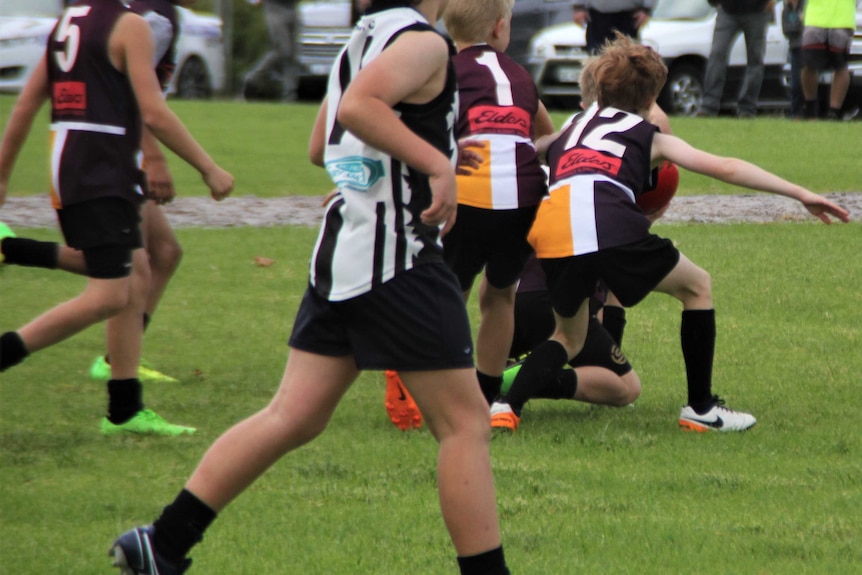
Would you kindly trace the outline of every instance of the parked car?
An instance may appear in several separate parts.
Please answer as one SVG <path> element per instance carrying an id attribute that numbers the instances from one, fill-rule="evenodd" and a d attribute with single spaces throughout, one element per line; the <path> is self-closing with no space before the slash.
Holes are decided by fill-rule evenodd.
<path id="1" fill-rule="evenodd" d="M 352 30 L 351 0 L 304 0 L 299 7 L 300 30 L 299 37 L 298 58 L 303 70 L 303 81 L 307 83 L 313 79 L 323 80 L 328 76 L 334 61 L 341 49 L 349 40 Z"/>
<path id="2" fill-rule="evenodd" d="M 693 115 L 700 105 L 703 95 L 703 81 L 711 44 L 716 13 L 706 0 L 659 0 L 652 17 L 641 31 L 641 41 L 658 52 L 668 67 L 668 80 L 659 98 L 659 103 L 667 113 L 679 115 Z M 549 28 L 536 34 L 531 41 L 528 67 L 532 72 L 542 98 L 552 101 L 561 98 L 577 101 L 580 97 L 579 76 L 584 61 L 588 56 L 585 49 L 585 30 L 573 23 L 568 23 Z M 781 2 L 777 2 L 767 32 L 764 80 L 758 105 L 762 109 L 786 108 L 788 104 L 787 92 L 782 81 L 782 70 L 787 59 L 788 45 L 780 27 Z M 741 34 L 731 51 L 722 107 L 726 109 L 733 107 L 744 77 L 746 60 L 744 40 Z"/>
<path id="3" fill-rule="evenodd" d="M 304 81 L 308 82 L 327 77 L 335 58 L 350 36 L 352 30 L 351 13 L 351 0 L 305 0 L 300 5 L 300 46 L 298 50 L 299 59 L 304 69 Z M 572 7 L 571 0 L 516 0 L 513 9 L 511 40 L 507 53 L 517 61 L 523 64 L 527 62 L 529 42 L 535 32 L 552 25 L 572 21 Z M 441 21 L 437 27 L 445 34 L 445 28 Z"/>
<path id="4" fill-rule="evenodd" d="M 63 7 L 63 0 L 27 0 L 18 2 L 0 2 L 0 92 L 19 92 L 45 51 L 47 40 Z M 225 71 L 221 20 L 213 15 L 196 13 L 184 8 L 178 8 L 180 28 L 178 43 L 178 64 L 168 92 L 179 97 L 196 98 L 208 97 L 223 90 L 225 82 Z"/>

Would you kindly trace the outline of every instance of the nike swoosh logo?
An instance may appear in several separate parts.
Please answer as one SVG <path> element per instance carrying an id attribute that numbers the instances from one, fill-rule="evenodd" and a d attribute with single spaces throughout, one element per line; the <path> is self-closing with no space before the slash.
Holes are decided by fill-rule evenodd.
<path id="1" fill-rule="evenodd" d="M 405 401 L 406 399 L 406 395 L 404 389 L 401 384 L 398 384 L 398 388 L 400 395 L 399 400 L 401 401 Z"/>
<path id="2" fill-rule="evenodd" d="M 696 418 L 692 417 L 689 417 L 690 420 L 700 424 L 718 429 L 720 429 L 723 427 L 724 423 L 721 417 L 716 417 L 716 419 L 709 421 Z"/>

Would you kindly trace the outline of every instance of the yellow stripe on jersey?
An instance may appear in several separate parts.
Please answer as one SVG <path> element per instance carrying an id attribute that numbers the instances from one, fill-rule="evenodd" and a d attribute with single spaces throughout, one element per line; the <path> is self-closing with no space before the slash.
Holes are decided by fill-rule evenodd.
<path id="1" fill-rule="evenodd" d="M 572 178 L 554 187 L 547 198 L 540 204 L 534 223 L 528 236 L 528 240 L 540 258 L 548 259 L 582 255 L 598 251 L 598 239 L 594 189 L 597 181 L 612 181 L 601 175 L 591 175 Z"/>
<path id="2" fill-rule="evenodd" d="M 58 142 L 58 132 L 53 130 L 49 132 L 50 164 L 51 175 L 50 188 L 50 196 L 52 205 L 54 209 L 62 209 L 62 202 L 60 197 L 59 182 L 59 165 L 62 154 L 62 149 L 65 143 L 65 137 L 67 133 L 63 130 Z"/>
<path id="3" fill-rule="evenodd" d="M 465 176 L 457 176 L 458 194 L 458 204 L 485 209 L 506 210 L 519 208 L 517 151 L 517 146 L 525 144 L 533 145 L 529 139 L 515 136 L 495 135 L 472 136 L 468 139 L 484 142 L 485 148 L 470 148 L 481 156 L 483 160 L 478 169 Z"/>
<path id="4" fill-rule="evenodd" d="M 573 236 L 571 227 L 570 208 L 571 197 L 569 184 L 553 189 L 553 192 L 540 203 L 534 222 L 528 235 L 528 241 L 534 249 L 538 258 L 547 259 L 567 257 L 574 254 Z"/>
<path id="5" fill-rule="evenodd" d="M 486 140 L 478 140 L 484 143 L 486 147 L 473 147 L 469 149 L 481 156 L 482 162 L 476 170 L 471 171 L 470 175 L 460 175 L 456 176 L 458 195 L 458 203 L 465 205 L 479 208 L 490 209 L 493 205 L 491 185 L 491 143 Z"/>

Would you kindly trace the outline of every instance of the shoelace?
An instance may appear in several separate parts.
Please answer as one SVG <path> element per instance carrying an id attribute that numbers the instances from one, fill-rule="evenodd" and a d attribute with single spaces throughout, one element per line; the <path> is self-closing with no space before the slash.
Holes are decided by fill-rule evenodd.
<path id="1" fill-rule="evenodd" d="M 725 407 L 725 401 L 721 398 L 716 395 L 712 397 L 715 401 L 715 406 L 722 410 L 726 412 L 733 413 L 738 413 L 738 412 L 729 408 Z"/>

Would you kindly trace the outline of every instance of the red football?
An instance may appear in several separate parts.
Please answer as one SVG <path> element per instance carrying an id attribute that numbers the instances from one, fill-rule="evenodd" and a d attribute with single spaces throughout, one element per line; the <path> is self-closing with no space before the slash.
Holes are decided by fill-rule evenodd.
<path id="1" fill-rule="evenodd" d="M 665 207 L 673 198 L 678 188 L 679 180 L 679 173 L 676 165 L 666 160 L 659 168 L 657 182 L 655 188 L 647 191 L 637 198 L 637 203 L 641 208 L 645 214 L 649 215 Z"/>

